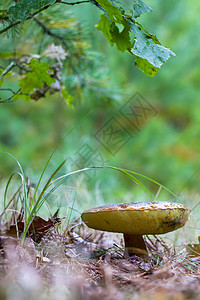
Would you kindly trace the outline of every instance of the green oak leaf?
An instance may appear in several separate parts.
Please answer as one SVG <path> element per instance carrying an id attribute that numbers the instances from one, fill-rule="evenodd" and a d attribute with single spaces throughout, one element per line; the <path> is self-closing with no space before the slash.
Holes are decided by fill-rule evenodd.
<path id="1" fill-rule="evenodd" d="M 113 23 L 111 27 L 111 32 L 110 30 L 112 37 L 112 42 L 115 43 L 116 43 L 118 50 L 123 52 L 129 49 L 131 49 L 131 44 L 129 34 L 130 27 L 128 23 L 129 22 L 124 23 L 124 27 L 122 31 L 120 32 L 118 27 L 116 26 L 114 22 Z"/>
<path id="2" fill-rule="evenodd" d="M 113 4 L 117 5 L 117 6 L 122 14 L 127 16 L 134 17 L 133 2 L 133 0 L 110 0 Z"/>
<path id="3" fill-rule="evenodd" d="M 112 4 L 116 5 L 119 9 L 123 15 L 130 16 L 133 18 L 137 18 L 138 17 L 142 14 L 147 12 L 151 12 L 153 9 L 140 0 L 110 0 Z"/>
<path id="4" fill-rule="evenodd" d="M 122 28 L 121 32 L 115 22 L 110 22 L 108 18 L 104 15 L 101 15 L 101 18 L 99 22 L 96 26 L 97 29 L 101 31 L 112 46 L 113 46 L 115 43 L 118 49 L 118 50 L 123 52 L 127 50 L 127 49 L 131 49 L 131 44 L 129 35 L 130 27 L 129 23 L 125 20 L 123 20 L 123 26 L 121 23 Z"/>
<path id="5" fill-rule="evenodd" d="M 153 9 L 140 0 L 133 0 L 134 3 L 133 4 L 134 12 L 135 10 L 134 16 L 135 18 L 140 17 L 140 15 L 147 12 L 151 12 L 152 10 Z"/>
<path id="6" fill-rule="evenodd" d="M 36 59 L 32 58 L 28 65 L 30 67 L 31 71 L 26 73 L 26 74 L 25 78 L 21 79 L 20 82 L 21 91 L 25 93 L 29 93 L 34 89 L 38 89 L 42 87 L 45 82 L 47 85 L 51 85 L 54 81 L 55 83 L 55 79 L 51 77 L 51 72 L 50 74 L 51 69 L 49 65 L 49 64 L 43 62 L 39 62 Z"/>
<path id="7" fill-rule="evenodd" d="M 101 31 L 112 46 L 115 44 L 120 52 L 128 51 L 132 55 L 136 55 L 136 66 L 142 71 L 149 76 L 153 76 L 157 74 L 160 67 L 169 59 L 171 55 L 175 56 L 175 53 L 169 49 L 161 45 L 157 37 L 151 34 L 140 24 L 136 21 L 137 17 L 146 12 L 150 12 L 153 10 L 140 0 L 133 0 L 133 3 L 131 4 L 130 0 L 98 0 L 97 2 L 99 6 L 104 12 L 99 22 L 96 26 L 97 29 Z M 131 11 L 127 16 L 126 11 Z M 132 5 L 132 11 L 130 9 Z M 93 1 L 97 0 L 90 0 Z"/>
<path id="8" fill-rule="evenodd" d="M 106 14 L 109 18 L 110 20 L 118 23 L 122 23 L 123 21 L 123 17 L 120 11 L 117 6 L 108 0 L 97 0 L 96 2 L 101 6 L 106 13 Z"/>
<path id="9" fill-rule="evenodd" d="M 159 68 L 154 67 L 152 64 L 150 64 L 147 60 L 140 57 L 136 57 L 135 65 L 143 72 L 148 76 L 152 77 L 158 74 Z"/>
<path id="10" fill-rule="evenodd" d="M 135 37 L 135 42 L 133 47 L 131 51 L 134 55 L 138 56 L 141 58 L 145 59 L 156 68 L 160 68 L 162 65 L 164 63 L 169 59 L 171 55 L 175 56 L 175 53 L 169 49 L 159 44 L 155 43 L 154 44 L 153 38 L 144 33 L 140 27 L 135 23 L 131 22 L 131 31 L 134 33 Z"/>
<path id="11" fill-rule="evenodd" d="M 102 31 L 102 32 L 107 40 L 111 43 L 112 37 L 110 30 L 111 23 L 108 18 L 104 15 L 103 14 L 100 16 L 100 20 L 99 22 L 96 26 L 97 29 L 101 31 Z"/>
<path id="12" fill-rule="evenodd" d="M 72 107 L 73 99 L 72 95 L 68 93 L 68 92 L 65 87 L 63 90 L 62 88 L 62 93 L 63 97 L 66 101 L 69 107 Z"/>

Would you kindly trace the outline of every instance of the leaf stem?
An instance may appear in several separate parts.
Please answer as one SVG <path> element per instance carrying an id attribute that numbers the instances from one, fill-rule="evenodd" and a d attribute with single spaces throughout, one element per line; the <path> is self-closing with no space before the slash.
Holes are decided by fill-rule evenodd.
<path id="1" fill-rule="evenodd" d="M 69 5 L 75 5 L 84 3 L 88 3 L 91 1 L 87 0 L 85 1 L 72 2 L 58 1 L 56 2 L 64 4 Z"/>

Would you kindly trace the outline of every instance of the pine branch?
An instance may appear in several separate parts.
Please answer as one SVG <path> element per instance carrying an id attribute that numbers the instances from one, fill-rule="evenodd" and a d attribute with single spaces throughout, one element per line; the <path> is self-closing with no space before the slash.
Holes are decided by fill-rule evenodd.
<path id="1" fill-rule="evenodd" d="M 58 0 L 53 4 L 47 5 L 42 8 L 39 10 L 35 12 L 28 17 L 27 18 L 26 20 L 30 20 L 31 19 L 36 15 L 41 12 L 49 8 L 49 7 L 59 3 L 69 5 L 75 5 L 84 3 L 88 3 L 91 1 L 89 0 L 74 2 L 67 2 Z M 14 23 L 12 23 L 6 27 L 1 30 L 0 29 L 0 34 L 4 34 L 3 33 L 8 31 L 10 29 L 20 24 L 21 23 L 23 22 L 21 21 L 17 21 Z"/>
<path id="2" fill-rule="evenodd" d="M 42 28 L 43 32 L 52 37 L 53 37 L 58 40 L 63 44 L 66 49 L 67 49 L 67 45 L 62 37 L 57 34 L 56 34 L 52 31 L 43 23 L 37 18 L 35 17 L 33 18 L 38 25 Z"/>
<path id="3" fill-rule="evenodd" d="M 0 31 L 0 35 L 1 34 L 18 25 L 21 23 L 22 23 L 22 21 L 18 21 L 16 22 L 11 24 Z M 48 5 L 44 7 L 32 14 L 30 14 L 30 15 L 26 20 L 32 19 L 35 15 L 49 8 L 51 5 Z"/>

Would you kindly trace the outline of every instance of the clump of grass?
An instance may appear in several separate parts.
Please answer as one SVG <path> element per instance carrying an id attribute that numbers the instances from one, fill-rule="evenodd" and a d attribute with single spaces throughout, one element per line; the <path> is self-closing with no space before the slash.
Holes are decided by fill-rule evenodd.
<path id="1" fill-rule="evenodd" d="M 61 185 L 72 176 L 95 169 L 109 169 L 120 172 L 125 175 L 138 184 L 149 193 L 154 200 L 157 200 L 157 196 L 151 193 L 151 192 L 137 177 L 145 179 L 152 182 L 165 190 L 170 193 L 179 200 L 180 200 L 175 194 L 163 185 L 152 179 L 146 176 L 139 173 L 133 171 L 111 166 L 96 166 L 88 167 L 70 172 L 59 177 L 55 178 L 56 175 L 64 165 L 66 161 L 64 160 L 56 169 L 50 176 L 39 194 L 38 193 L 39 187 L 45 172 L 50 161 L 55 151 L 54 151 L 48 160 L 36 186 L 32 199 L 29 199 L 27 186 L 26 179 L 23 169 L 20 163 L 12 154 L 8 153 L 17 163 L 21 172 L 13 172 L 9 178 L 5 188 L 4 199 L 4 213 L 8 205 L 6 207 L 6 201 L 8 189 L 12 179 L 15 175 L 19 175 L 21 179 L 22 194 L 21 199 L 21 203 L 23 208 L 24 220 L 25 224 L 24 228 L 24 232 L 22 238 L 22 244 L 33 219 L 39 210 L 51 194 Z M 68 216 L 67 228 L 70 220 L 70 216 Z M 73 204 L 72 209 L 73 211 Z"/>
<path id="2" fill-rule="evenodd" d="M 4 214 L 10 203 L 10 202 L 6 205 L 8 191 L 10 184 L 12 180 L 16 175 L 20 177 L 21 181 L 20 195 L 20 199 L 22 208 L 22 212 L 24 220 L 24 230 L 21 241 L 23 245 L 23 243 L 27 234 L 29 228 L 34 218 L 40 209 L 43 205 L 56 189 L 60 186 L 71 177 L 77 175 L 81 173 L 88 172 L 95 169 L 101 169 L 108 170 L 108 169 L 119 172 L 126 176 L 137 184 L 148 193 L 153 198 L 151 199 L 157 200 L 158 195 L 154 195 L 146 186 L 141 180 L 146 180 L 157 185 L 160 188 L 164 189 L 179 201 L 180 201 L 179 197 L 174 193 L 166 187 L 158 182 L 142 174 L 129 170 L 117 167 L 111 166 L 92 166 L 70 172 L 58 177 L 56 177 L 58 173 L 65 164 L 66 160 L 62 161 L 55 170 L 48 178 L 46 182 L 41 189 L 41 183 L 48 166 L 53 156 L 59 147 L 62 143 L 79 124 L 83 120 L 88 116 L 85 116 L 82 120 L 73 127 L 66 135 L 52 152 L 47 161 L 43 169 L 39 179 L 37 183 L 32 197 L 29 196 L 29 190 L 27 187 L 27 182 L 25 174 L 23 169 L 20 163 L 14 155 L 7 153 L 10 157 L 14 159 L 17 164 L 19 168 L 19 171 L 13 172 L 10 176 L 7 182 L 4 195 L 4 210 L 0 217 Z M 69 212 L 65 234 L 69 225 L 70 218 L 70 214 Z M 71 211 L 73 210 L 73 202 L 72 206 Z"/>

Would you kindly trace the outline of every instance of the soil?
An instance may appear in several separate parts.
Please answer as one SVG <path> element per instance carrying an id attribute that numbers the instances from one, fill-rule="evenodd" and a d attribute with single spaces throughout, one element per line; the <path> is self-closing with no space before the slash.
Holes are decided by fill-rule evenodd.
<path id="1" fill-rule="evenodd" d="M 200 255 L 192 253 L 185 247 L 178 249 L 168 245 L 159 237 L 145 237 L 150 257 L 142 258 L 136 256 L 125 257 L 121 235 L 100 232 L 88 229 L 77 220 L 64 236 L 61 229 L 52 228 L 39 243 L 35 243 L 32 239 L 27 237 L 22 247 L 15 238 L 2 236 L 1 241 L 0 282 L 0 299 L 20 299 L 41 300 L 45 299 L 100 300 L 138 300 L 182 300 L 187 299 L 200 300 Z"/>

